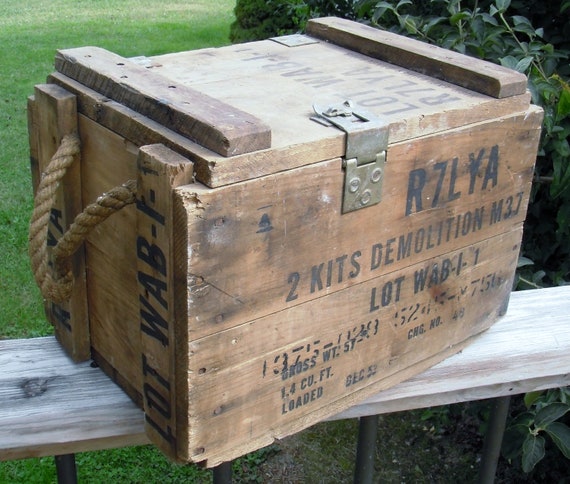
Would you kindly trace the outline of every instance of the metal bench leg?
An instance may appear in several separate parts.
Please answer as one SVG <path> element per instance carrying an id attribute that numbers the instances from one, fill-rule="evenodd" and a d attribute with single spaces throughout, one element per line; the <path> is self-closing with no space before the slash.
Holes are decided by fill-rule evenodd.
<path id="1" fill-rule="evenodd" d="M 361 417 L 359 423 L 359 430 L 354 478 L 354 484 L 371 484 L 373 478 L 376 443 L 378 424 L 378 415 Z"/>
<path id="2" fill-rule="evenodd" d="M 478 484 L 492 484 L 495 479 L 496 470 L 499 457 L 510 404 L 510 396 L 500 397 L 494 399 L 487 431 L 484 442 L 482 457 L 478 480 Z"/>
<path id="3" fill-rule="evenodd" d="M 75 454 L 67 454 L 65 455 L 55 456 L 55 461 L 57 473 L 57 479 L 59 484 L 77 484 L 77 476 L 75 458 Z"/>
<path id="4" fill-rule="evenodd" d="M 218 466 L 213 468 L 213 484 L 232 484 L 232 461 L 223 463 Z"/>

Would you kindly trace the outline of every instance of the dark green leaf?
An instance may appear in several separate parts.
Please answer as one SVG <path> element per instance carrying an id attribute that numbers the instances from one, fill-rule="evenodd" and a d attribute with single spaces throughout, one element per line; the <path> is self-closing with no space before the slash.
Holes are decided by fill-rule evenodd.
<path id="1" fill-rule="evenodd" d="M 491 15 L 486 13 L 482 13 L 481 16 L 484 22 L 495 26 L 498 26 L 499 24 L 496 18 L 495 18 Z"/>
<path id="2" fill-rule="evenodd" d="M 561 92 L 559 100 L 557 106 L 557 115 L 560 117 L 570 116 L 570 88 L 564 88 Z"/>
<path id="3" fill-rule="evenodd" d="M 470 17 L 470 13 L 463 11 L 461 11 L 451 16 L 449 20 L 452 25 L 457 25 L 463 20 Z"/>
<path id="4" fill-rule="evenodd" d="M 556 198 L 563 194 L 570 186 L 570 169 L 569 158 L 570 146 L 567 140 L 563 139 L 555 143 L 555 151 L 556 155 L 552 153 L 554 173 L 554 179 L 550 187 L 551 197 Z"/>
<path id="5" fill-rule="evenodd" d="M 512 0 L 496 0 L 496 3 L 495 3 L 497 11 L 501 13 L 503 13 L 509 8 L 511 1 Z"/>
<path id="6" fill-rule="evenodd" d="M 378 20 L 382 18 L 387 11 L 389 11 L 388 9 L 383 7 L 380 7 L 375 9 L 374 14 L 372 17 L 372 21 L 374 22 L 378 22 Z M 392 8 L 390 5 L 390 10 L 391 12 Z M 386 2 L 381 2 L 384 3 Z"/>
<path id="7" fill-rule="evenodd" d="M 542 408 L 536 415 L 535 418 L 535 426 L 542 429 L 547 425 L 557 420 L 565 414 L 570 410 L 570 406 L 563 403 L 552 403 Z"/>
<path id="8" fill-rule="evenodd" d="M 413 34 L 417 33 L 418 30 L 415 18 L 409 15 L 404 15 L 399 18 L 401 27 L 405 29 L 408 33 Z"/>
<path id="9" fill-rule="evenodd" d="M 529 20 L 524 17 L 518 16 L 513 16 L 514 25 L 512 29 L 516 32 L 520 32 L 532 37 L 536 36 L 536 32 Z"/>
<path id="10" fill-rule="evenodd" d="M 513 69 L 515 69 L 518 63 L 518 60 L 513 56 L 509 55 L 499 59 L 502 66 L 507 67 Z"/>
<path id="11" fill-rule="evenodd" d="M 567 139 L 560 139 L 556 144 L 556 153 L 560 155 L 564 160 L 562 161 L 563 165 L 563 171 L 568 171 L 569 166 L 568 161 L 569 156 L 570 158 L 570 146 Z"/>
<path id="12" fill-rule="evenodd" d="M 528 434 L 522 446 L 522 467 L 524 472 L 527 473 L 531 471 L 535 466 L 545 455 L 545 442 L 544 438 L 540 436 L 536 436 L 532 434 Z"/>
<path id="13" fill-rule="evenodd" d="M 413 2 L 410 0 L 400 0 L 398 3 L 396 8 L 399 9 L 401 7 L 405 5 L 413 5 Z"/>
<path id="14" fill-rule="evenodd" d="M 532 28 L 532 26 L 531 22 L 527 18 L 523 16 L 514 15 L 510 18 L 512 18 L 514 25 L 518 27 L 518 26 L 525 25 L 531 28 Z"/>
<path id="15" fill-rule="evenodd" d="M 570 227 L 570 204 L 565 202 L 560 208 L 557 214 L 556 219 L 558 226 L 556 233 L 563 238 L 565 233 L 566 235 Z"/>
<path id="16" fill-rule="evenodd" d="M 389 2 L 385 1 L 380 1 L 382 2 L 378 2 L 375 7 L 378 8 L 382 8 L 387 10 L 391 10 L 393 11 L 395 9 L 393 5 Z"/>
<path id="17" fill-rule="evenodd" d="M 543 391 L 536 391 L 530 392 L 525 394 L 524 398 L 524 402 L 527 409 L 531 407 L 536 400 L 545 392 Z M 525 257 L 520 257 L 518 262 L 517 267 L 522 267 L 526 265 L 534 265 L 533 261 Z M 524 263 L 521 261 L 524 260 Z"/>
<path id="18" fill-rule="evenodd" d="M 528 87 L 531 94 L 532 102 L 537 105 L 540 105 L 540 98 L 541 100 L 540 92 L 532 77 L 529 78 Z"/>
<path id="19" fill-rule="evenodd" d="M 501 451 L 503 456 L 507 459 L 514 459 L 520 455 L 522 451 L 522 445 L 526 437 L 529 433 L 528 427 L 524 425 L 517 425 L 507 428 L 505 432 L 504 432 Z"/>
<path id="20" fill-rule="evenodd" d="M 565 403 L 569 403 L 570 401 L 570 387 L 564 387 L 557 389 L 557 390 L 559 394 L 559 398 L 561 402 Z"/>
<path id="21" fill-rule="evenodd" d="M 522 59 L 516 64 L 515 68 L 518 72 L 525 73 L 528 69 L 532 63 L 533 59 L 532 57 L 526 57 Z"/>
<path id="22" fill-rule="evenodd" d="M 546 276 L 546 272 L 543 270 L 539 270 L 534 273 L 532 277 L 532 282 L 537 285 L 539 285 L 544 277 Z"/>
<path id="23" fill-rule="evenodd" d="M 527 427 L 531 427 L 530 426 L 534 420 L 534 414 L 531 412 L 524 412 L 514 417 L 510 425 L 513 426 L 522 425 Z"/>
<path id="24" fill-rule="evenodd" d="M 544 429 L 554 442 L 559 449 L 567 459 L 570 459 L 570 428 L 564 424 L 560 422 L 553 422 Z"/>
<path id="25" fill-rule="evenodd" d="M 446 21 L 446 18 L 442 17 L 435 17 L 431 19 L 422 27 L 422 32 L 427 35 L 429 33 L 432 28 L 440 24 L 445 21 Z"/>

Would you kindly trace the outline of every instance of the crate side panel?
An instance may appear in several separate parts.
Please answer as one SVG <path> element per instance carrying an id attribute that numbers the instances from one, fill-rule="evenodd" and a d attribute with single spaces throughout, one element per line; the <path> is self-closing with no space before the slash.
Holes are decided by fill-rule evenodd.
<path id="1" fill-rule="evenodd" d="M 134 206 L 127 206 L 96 227 L 88 237 L 86 244 L 87 281 L 91 328 L 92 345 L 100 356 L 139 392 L 141 388 L 141 377 L 139 369 L 140 353 L 140 341 L 138 329 L 138 305 L 136 281 L 136 210 Z M 83 201 L 85 205 L 93 202 L 102 194 L 114 187 L 136 178 L 137 149 L 125 139 L 80 114 L 79 119 L 80 134 L 82 141 L 82 169 Z"/>

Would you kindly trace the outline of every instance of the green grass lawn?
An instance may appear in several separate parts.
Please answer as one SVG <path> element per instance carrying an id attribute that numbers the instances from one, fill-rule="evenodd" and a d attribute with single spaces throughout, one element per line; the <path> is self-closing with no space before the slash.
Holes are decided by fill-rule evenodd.
<path id="1" fill-rule="evenodd" d="M 26 99 L 33 91 L 34 85 L 44 82 L 46 77 L 53 69 L 54 54 L 57 49 L 92 45 L 102 47 L 124 56 L 151 55 L 229 44 L 229 27 L 234 18 L 233 11 L 235 0 L 165 1 L 133 0 L 3 0 L 0 4 L 0 55 L 2 70 L 0 79 L 0 338 L 29 337 L 49 334 L 51 330 L 44 318 L 40 295 L 34 284 L 29 267 L 27 249 L 27 230 L 32 207 L 32 196 L 27 136 Z"/>
<path id="2" fill-rule="evenodd" d="M 44 317 L 40 294 L 35 286 L 28 261 L 27 244 L 28 224 L 32 208 L 32 191 L 29 164 L 26 107 L 27 97 L 33 93 L 34 85 L 45 82 L 46 77 L 53 69 L 53 59 L 57 49 L 92 45 L 102 47 L 124 56 L 152 55 L 228 44 L 235 0 L 178 0 L 161 2 L 151 0 L 1 0 L 0 5 L 0 57 L 2 69 L 0 78 L 0 338 L 30 337 L 51 334 L 51 328 Z M 152 446 L 117 450 L 79 454 L 77 458 L 80 482 L 208 482 L 211 478 L 210 472 L 190 467 L 171 466 Z M 48 483 L 56 481 L 53 458 L 46 458 L 0 463 L 0 483 Z"/>

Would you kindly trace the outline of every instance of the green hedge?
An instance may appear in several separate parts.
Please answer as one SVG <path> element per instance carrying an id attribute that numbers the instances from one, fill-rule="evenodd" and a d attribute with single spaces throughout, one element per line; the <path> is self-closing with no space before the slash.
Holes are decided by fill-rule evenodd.
<path id="1" fill-rule="evenodd" d="M 236 6 L 234 10 L 236 17 L 236 21 L 231 25 L 230 32 L 230 39 L 232 43 L 239 43 L 265 39 L 270 37 L 294 32 L 298 30 L 303 21 L 291 15 L 292 7 L 290 4 L 297 3 L 303 8 L 302 2 L 286 2 L 278 0 L 237 0 Z"/>

